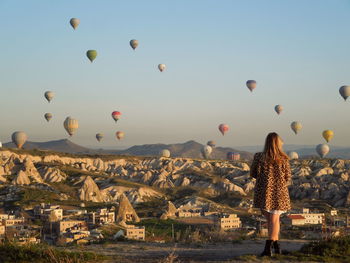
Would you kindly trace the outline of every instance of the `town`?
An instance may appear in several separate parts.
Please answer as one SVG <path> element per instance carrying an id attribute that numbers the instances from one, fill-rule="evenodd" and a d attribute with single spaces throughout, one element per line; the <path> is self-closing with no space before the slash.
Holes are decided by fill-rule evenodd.
<path id="1" fill-rule="evenodd" d="M 40 243 L 47 243 L 53 245 L 84 244 L 89 244 L 106 239 L 100 229 L 103 226 L 116 226 L 113 237 L 116 242 L 124 240 L 147 241 L 148 236 L 152 237 L 151 229 L 147 229 L 142 224 L 142 219 L 137 214 L 126 196 L 122 194 L 118 207 L 104 208 L 99 208 L 93 211 L 87 211 L 83 202 L 79 207 L 71 208 L 54 204 L 44 203 L 36 205 L 32 208 L 22 212 L 14 211 L 8 213 L 0 212 L 0 239 L 3 243 L 5 240 L 15 242 L 19 244 Z M 327 212 L 313 211 L 307 207 L 300 210 L 293 210 L 282 217 L 282 227 L 286 230 L 292 232 L 298 231 L 303 239 L 321 239 L 350 233 L 350 216 L 338 215 L 338 211 L 334 208 Z M 166 208 L 160 217 L 159 221 L 192 219 L 192 224 L 196 224 L 196 220 L 205 219 L 208 226 L 212 226 L 219 232 L 246 231 L 247 236 L 266 237 L 268 232 L 265 220 L 260 215 L 252 215 L 255 220 L 254 226 L 244 222 L 235 214 L 205 211 L 201 208 L 188 206 L 176 208 L 172 202 L 168 201 Z"/>

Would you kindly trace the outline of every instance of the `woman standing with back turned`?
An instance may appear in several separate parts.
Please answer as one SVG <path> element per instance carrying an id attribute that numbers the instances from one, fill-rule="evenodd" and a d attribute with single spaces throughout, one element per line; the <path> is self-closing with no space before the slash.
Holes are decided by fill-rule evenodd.
<path id="1" fill-rule="evenodd" d="M 264 250 L 261 254 L 261 256 L 272 256 L 272 248 L 276 254 L 281 254 L 281 249 L 278 242 L 280 226 L 280 215 L 286 211 L 291 209 L 291 205 L 289 193 L 287 185 L 288 185 L 291 178 L 291 171 L 288 157 L 284 152 L 282 148 L 283 142 L 277 133 L 273 132 L 267 135 L 263 152 L 255 153 L 250 173 L 252 177 L 256 178 L 256 182 L 254 190 L 254 196 L 253 207 L 261 209 L 262 214 L 266 217 L 268 226 L 268 233 L 269 239 L 266 241 Z"/>

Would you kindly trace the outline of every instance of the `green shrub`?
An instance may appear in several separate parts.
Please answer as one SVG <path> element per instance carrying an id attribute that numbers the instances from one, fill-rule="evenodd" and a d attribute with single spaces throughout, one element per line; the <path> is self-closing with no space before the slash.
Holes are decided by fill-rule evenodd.
<path id="1" fill-rule="evenodd" d="M 62 249 L 57 249 L 47 245 L 41 244 L 36 244 L 20 245 L 13 243 L 5 242 L 4 244 L 0 244 L 0 259 L 2 263 L 23 262 L 29 262 L 42 263 L 46 262 L 69 263 L 88 262 L 90 261 L 97 262 L 106 258 L 104 256 L 98 255 L 92 252 L 72 252 L 66 251 Z"/>

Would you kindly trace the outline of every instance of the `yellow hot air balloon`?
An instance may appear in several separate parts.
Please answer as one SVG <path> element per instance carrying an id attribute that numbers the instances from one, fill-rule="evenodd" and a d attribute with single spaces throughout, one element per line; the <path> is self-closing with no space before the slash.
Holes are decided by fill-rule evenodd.
<path id="1" fill-rule="evenodd" d="M 325 132 L 324 130 L 322 134 L 324 138 L 328 143 L 334 136 L 334 132 L 331 130 L 325 130 Z"/>
<path id="2" fill-rule="evenodd" d="M 300 122 L 296 121 L 295 121 L 291 123 L 291 128 L 294 132 L 296 135 L 302 128 L 302 124 Z"/>
<path id="3" fill-rule="evenodd" d="M 125 133 L 121 131 L 117 131 L 116 134 L 117 139 L 119 140 L 123 139 L 125 134 L 123 134 Z"/>
<path id="4" fill-rule="evenodd" d="M 70 117 L 67 117 L 64 122 L 64 127 L 69 135 L 72 136 L 75 132 L 78 129 L 79 125 L 77 120 Z"/>
<path id="5" fill-rule="evenodd" d="M 97 55 L 97 51 L 95 50 L 88 50 L 86 53 L 86 55 L 91 62 L 91 63 L 96 59 Z"/>

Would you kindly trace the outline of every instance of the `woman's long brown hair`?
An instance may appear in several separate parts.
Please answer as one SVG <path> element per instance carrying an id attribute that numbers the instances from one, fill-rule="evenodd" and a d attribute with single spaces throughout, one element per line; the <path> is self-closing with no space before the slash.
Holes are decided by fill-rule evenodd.
<path id="1" fill-rule="evenodd" d="M 287 155 L 284 152 L 279 141 L 279 136 L 277 133 L 273 132 L 272 132 L 268 134 L 265 141 L 264 151 L 263 152 L 266 160 L 273 160 L 278 162 L 282 160 L 283 159 L 289 159 Z"/>

